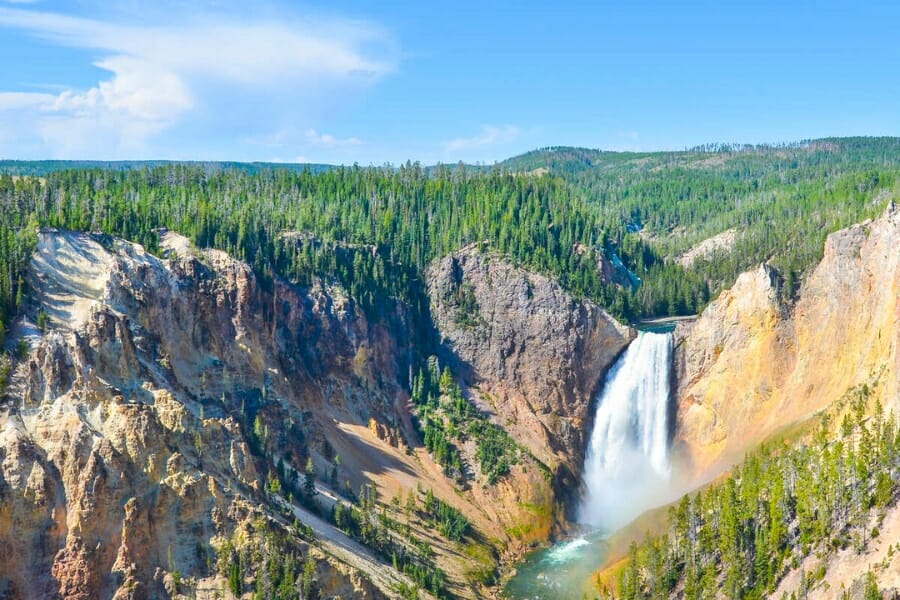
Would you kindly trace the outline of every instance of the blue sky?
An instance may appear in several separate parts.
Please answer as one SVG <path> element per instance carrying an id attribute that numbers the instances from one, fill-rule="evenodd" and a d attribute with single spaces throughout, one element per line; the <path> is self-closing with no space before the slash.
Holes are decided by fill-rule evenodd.
<path id="1" fill-rule="evenodd" d="M 678 149 L 706 142 L 778 142 L 833 135 L 900 135 L 900 44 L 896 43 L 900 2 L 721 2 L 497 1 L 414 2 L 354 0 L 327 3 L 148 0 L 0 0 L 0 158 L 171 159 L 244 160 L 350 163 L 494 161 L 544 145 L 570 145 L 629 150 Z"/>

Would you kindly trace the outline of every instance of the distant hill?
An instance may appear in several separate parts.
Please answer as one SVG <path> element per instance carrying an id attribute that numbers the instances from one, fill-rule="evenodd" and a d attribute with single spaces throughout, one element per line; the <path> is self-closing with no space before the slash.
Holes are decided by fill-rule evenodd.
<path id="1" fill-rule="evenodd" d="M 660 166 L 679 166 L 697 168 L 722 166 L 734 159 L 751 156 L 767 160 L 818 154 L 830 156 L 828 160 L 843 163 L 857 163 L 862 160 L 885 164 L 895 164 L 899 158 L 897 152 L 900 147 L 900 138 L 892 137 L 835 137 L 778 144 L 752 144 L 724 143 L 706 144 L 689 149 L 641 152 L 617 151 L 565 146 L 551 146 L 530 151 L 501 161 L 498 166 L 517 172 L 532 172 L 544 169 L 558 175 L 573 175 L 591 171 L 601 171 L 622 168 L 645 171 Z"/>
<path id="2" fill-rule="evenodd" d="M 281 169 L 293 172 L 301 172 L 307 169 L 314 173 L 321 172 L 334 168 L 333 165 L 310 163 L 239 162 L 235 161 L 186 161 L 152 160 L 101 161 L 87 160 L 40 160 L 36 161 L 16 160 L 0 160 L 0 172 L 18 176 L 42 176 L 59 171 L 75 169 L 105 169 L 118 171 L 148 169 L 177 164 L 186 164 L 202 167 L 211 172 L 226 170 L 238 170 L 249 173 L 253 173 L 265 170 Z"/>
<path id="3" fill-rule="evenodd" d="M 545 169 L 558 174 L 565 173 L 570 174 L 590 169 L 599 164 L 609 155 L 619 153 L 608 153 L 594 149 L 560 146 L 554 146 L 534 150 L 502 161 L 499 166 L 515 171 L 528 172 Z"/>

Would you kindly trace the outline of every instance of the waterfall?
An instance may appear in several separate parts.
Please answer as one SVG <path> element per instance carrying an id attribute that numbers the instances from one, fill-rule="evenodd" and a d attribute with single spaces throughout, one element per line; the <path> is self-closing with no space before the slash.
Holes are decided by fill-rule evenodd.
<path id="1" fill-rule="evenodd" d="M 641 332 L 608 373 L 598 399 L 590 443 L 587 449 L 583 475 L 585 494 L 579 513 L 579 520 L 588 525 L 609 530 L 625 524 L 645 509 L 661 502 L 669 474 L 669 393 L 673 339 L 671 334 Z"/>

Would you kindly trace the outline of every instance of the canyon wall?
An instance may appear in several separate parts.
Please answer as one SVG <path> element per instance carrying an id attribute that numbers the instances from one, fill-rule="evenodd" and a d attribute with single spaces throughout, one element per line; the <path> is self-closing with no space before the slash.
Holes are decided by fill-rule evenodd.
<path id="1" fill-rule="evenodd" d="M 402 366 L 391 357 L 406 356 L 385 329 L 402 323 L 372 325 L 342 312 L 342 301 L 323 288 L 302 292 L 280 281 L 267 293 L 245 265 L 216 252 L 162 261 L 130 243 L 103 237 L 50 231 L 42 233 L 29 275 L 34 297 L 31 315 L 46 323 L 43 336 L 24 321 L 19 325 L 33 346 L 27 359 L 19 363 L 4 397 L 0 451 L 0 548 L 0 587 L 8 597 L 141 598 L 174 595 L 180 580 L 205 580 L 207 588 L 221 594 L 226 587 L 214 570 L 217 549 L 249 522 L 261 521 L 278 530 L 279 516 L 260 502 L 268 465 L 250 450 L 249 414 L 280 436 L 279 447 L 286 459 L 318 454 L 317 442 L 328 434 L 310 414 L 323 411 L 352 413 L 356 421 L 391 411 Z M 384 595 L 351 565 L 326 557 L 316 563 L 323 591 L 379 598 Z M 294 549 L 302 555 L 323 553 L 295 538 Z M 184 239 L 169 237 L 184 251 Z"/>
<path id="2" fill-rule="evenodd" d="M 591 427 L 591 405 L 606 371 L 635 336 L 635 331 L 622 325 L 591 301 L 575 299 L 550 278 L 517 267 L 472 245 L 433 264 L 427 276 L 433 316 L 441 338 L 443 357 L 474 391 L 473 398 L 537 458 L 553 471 L 555 491 L 563 496 L 577 497 L 587 433 Z"/>
<path id="3" fill-rule="evenodd" d="M 802 285 L 796 304 L 786 305 L 779 300 L 779 274 L 766 264 L 739 276 L 733 287 L 714 300 L 694 323 L 678 326 L 678 381 L 675 449 L 682 467 L 692 474 L 711 474 L 740 458 L 744 452 L 773 434 L 822 410 L 854 387 L 864 385 L 888 407 L 900 413 L 900 239 L 900 210 L 892 202 L 881 217 L 828 235 L 823 258 Z"/>

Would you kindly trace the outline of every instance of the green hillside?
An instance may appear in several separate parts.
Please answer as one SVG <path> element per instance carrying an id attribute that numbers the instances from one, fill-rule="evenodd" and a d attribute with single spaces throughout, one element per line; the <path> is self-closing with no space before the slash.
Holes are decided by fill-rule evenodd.
<path id="1" fill-rule="evenodd" d="M 697 312 L 743 270 L 768 259 L 783 273 L 785 298 L 793 296 L 808 269 L 818 260 L 826 233 L 877 214 L 897 192 L 900 163 L 900 138 L 849 138 L 760 147 L 713 146 L 681 152 L 631 154 L 570 148 L 547 148 L 510 159 L 490 169 L 407 164 L 397 168 L 318 167 L 227 163 L 154 163 L 7 162 L 0 164 L 0 204 L 5 218 L 0 225 L 0 315 L 7 324 L 25 292 L 21 277 L 38 225 L 115 234 L 155 248 L 157 227 L 169 227 L 190 236 L 197 245 L 221 248 L 254 265 L 261 274 L 271 270 L 303 283 L 315 276 L 335 277 L 347 286 L 367 310 L 379 311 L 394 297 L 426 311 L 420 276 L 429 261 L 472 243 L 481 243 L 521 264 L 554 276 L 577 295 L 593 298 L 623 320 Z M 738 232 L 734 246 L 702 259 L 686 270 L 672 260 L 697 242 L 733 227 Z M 641 281 L 635 286 L 604 282 L 597 265 L 597 257 L 620 263 Z M 11 172 L 42 178 L 12 178 Z M 304 235 L 284 237 L 290 230 Z"/>

